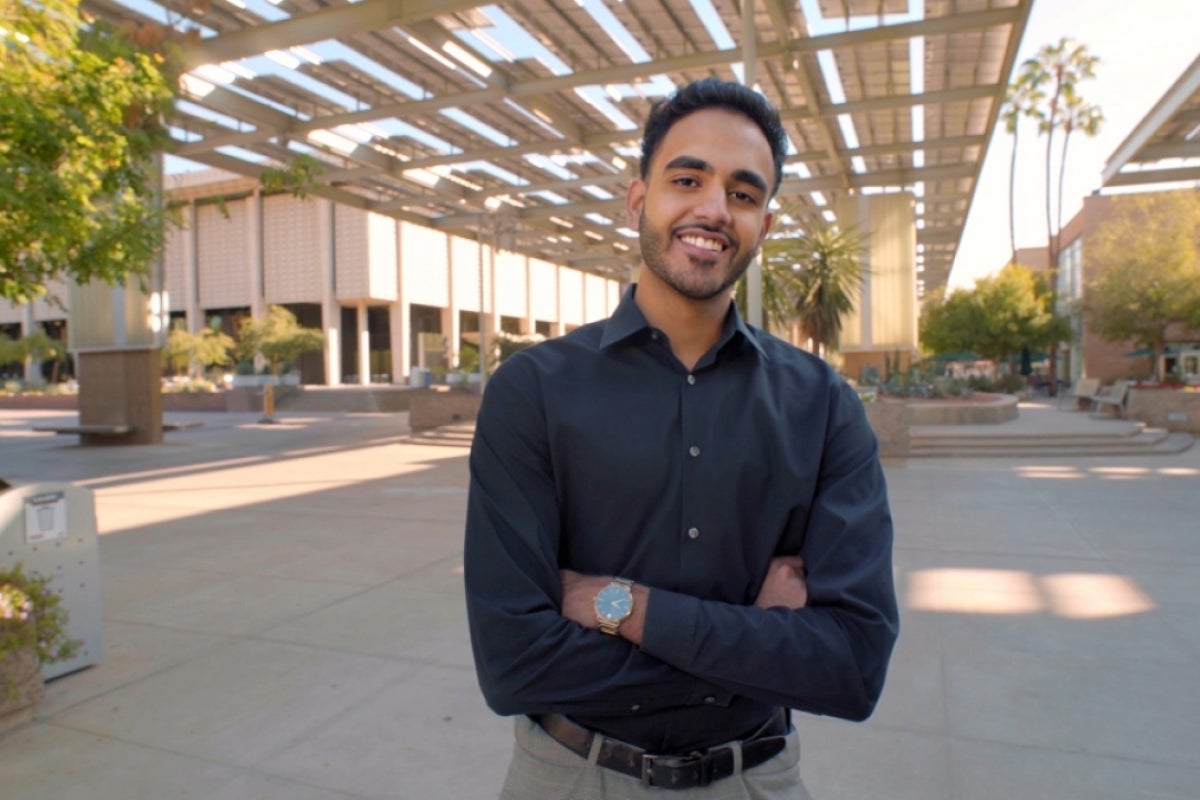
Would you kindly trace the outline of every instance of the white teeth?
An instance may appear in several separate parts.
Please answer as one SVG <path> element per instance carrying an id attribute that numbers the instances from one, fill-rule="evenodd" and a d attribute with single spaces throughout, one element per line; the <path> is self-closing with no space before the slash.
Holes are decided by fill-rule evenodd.
<path id="1" fill-rule="evenodd" d="M 680 238 L 685 243 L 696 246 L 715 252 L 721 252 L 725 247 L 719 242 L 699 236 L 684 236 Z"/>

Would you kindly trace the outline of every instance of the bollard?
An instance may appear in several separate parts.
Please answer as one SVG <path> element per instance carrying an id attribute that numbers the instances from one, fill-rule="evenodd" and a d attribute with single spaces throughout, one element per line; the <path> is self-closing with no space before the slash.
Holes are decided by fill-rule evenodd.
<path id="1" fill-rule="evenodd" d="M 263 418 L 258 421 L 262 423 L 274 424 L 276 421 L 274 417 L 275 413 L 274 385 L 268 384 L 263 387 L 263 410 L 264 414 Z"/>

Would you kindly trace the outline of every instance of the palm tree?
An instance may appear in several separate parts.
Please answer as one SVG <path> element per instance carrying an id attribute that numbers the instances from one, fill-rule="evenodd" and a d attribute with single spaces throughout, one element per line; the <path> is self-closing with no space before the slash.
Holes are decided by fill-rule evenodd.
<path id="1" fill-rule="evenodd" d="M 1007 131 L 1013 138 L 1009 171 L 1009 226 L 1011 253 L 1010 263 L 1017 263 L 1017 249 L 1015 231 L 1016 203 L 1016 169 L 1018 150 L 1019 124 L 1021 117 L 1029 117 L 1043 98 L 1037 79 L 1038 63 L 1029 59 L 1023 64 L 1016 80 L 1008 87 L 1004 104 L 1000 113 Z"/>
<path id="2" fill-rule="evenodd" d="M 789 329 L 796 317 L 795 300 L 800 290 L 795 260 L 788 255 L 796 240 L 789 238 L 771 238 L 763 243 L 761 251 L 761 271 L 763 326 L 767 330 L 779 332 Z M 743 277 L 736 285 L 735 300 L 743 317 L 747 316 L 747 278 Z"/>
<path id="3" fill-rule="evenodd" d="M 844 316 L 854 309 L 864 280 L 865 272 L 860 260 L 865 245 L 855 229 L 841 229 L 820 219 L 812 219 L 803 237 L 787 240 L 791 244 L 780 256 L 781 260 L 794 265 L 797 288 L 794 304 L 797 320 L 804 335 L 812 341 L 816 352 L 823 356 L 832 347 L 836 347 L 841 330 Z"/>
<path id="4" fill-rule="evenodd" d="M 1077 130 L 1091 136 L 1098 132 L 1103 116 L 1099 108 L 1084 101 L 1078 93 L 1078 86 L 1083 80 L 1093 78 L 1099 59 L 1089 53 L 1086 46 L 1064 36 L 1055 44 L 1042 46 L 1036 56 L 1022 64 L 1019 80 L 1029 83 L 1028 91 L 1036 94 L 1036 100 L 1026 109 L 1025 114 L 1037 120 L 1039 133 L 1047 136 L 1045 163 L 1045 179 L 1046 183 L 1045 212 L 1048 241 L 1047 245 L 1051 303 L 1056 306 L 1057 282 L 1054 276 L 1059 257 L 1064 166 L 1070 135 Z M 1054 186 L 1052 179 L 1055 133 L 1061 130 L 1063 134 L 1058 186 Z M 1051 393 L 1055 392 L 1057 371 L 1057 346 L 1050 347 L 1049 366 L 1052 378 Z M 1058 196 L 1057 227 L 1052 216 L 1053 196 Z M 1042 91 L 1048 85 L 1052 91 Z"/>

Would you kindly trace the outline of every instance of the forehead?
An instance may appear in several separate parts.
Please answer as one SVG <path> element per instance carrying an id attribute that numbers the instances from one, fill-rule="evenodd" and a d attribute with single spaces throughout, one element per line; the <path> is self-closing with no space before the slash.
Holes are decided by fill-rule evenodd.
<path id="1" fill-rule="evenodd" d="M 720 171 L 751 170 L 759 173 L 770 186 L 774 177 L 774 163 L 770 146 L 766 137 L 757 124 L 744 114 L 722 108 L 710 108 L 694 112 L 676 121 L 666 132 L 653 159 L 652 168 L 660 170 L 677 156 L 687 155 L 699 158 Z"/>

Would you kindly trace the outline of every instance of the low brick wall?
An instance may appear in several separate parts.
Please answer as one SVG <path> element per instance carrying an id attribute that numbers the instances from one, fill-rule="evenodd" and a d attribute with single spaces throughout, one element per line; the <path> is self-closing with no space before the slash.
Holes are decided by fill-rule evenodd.
<path id="1" fill-rule="evenodd" d="M 78 410 L 78 394 L 43 394 L 18 394 L 14 395 L 0 394 L 0 409 L 34 410 Z"/>
<path id="2" fill-rule="evenodd" d="M 482 394 L 476 391 L 457 389 L 411 389 L 409 408 L 409 426 L 414 431 L 425 430 L 445 425 L 471 422 L 476 419 L 482 399 Z"/>
<path id="3" fill-rule="evenodd" d="M 952 399 L 911 402 L 911 424 L 930 425 L 997 424 L 1018 419 L 1018 398 L 1013 395 L 993 395 L 981 396 L 977 394 L 974 399 L 957 401 Z"/>
<path id="4" fill-rule="evenodd" d="M 864 405 L 868 420 L 879 442 L 881 457 L 906 457 L 910 450 L 910 435 L 909 428 L 912 423 L 912 407 L 904 400 L 889 398 L 881 398 Z"/>
<path id="5" fill-rule="evenodd" d="M 1143 422 L 1150 426 L 1175 431 L 1200 434 L 1200 392 L 1171 389 L 1153 389 L 1132 387 L 1129 391 L 1126 410 L 1126 416 L 1131 419 Z"/>
<path id="6" fill-rule="evenodd" d="M 220 412 L 226 411 L 226 401 L 225 392 L 199 392 L 191 393 L 175 392 L 162 394 L 162 407 L 164 411 L 197 412 L 205 411 Z"/>

